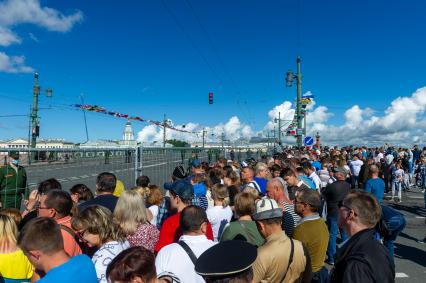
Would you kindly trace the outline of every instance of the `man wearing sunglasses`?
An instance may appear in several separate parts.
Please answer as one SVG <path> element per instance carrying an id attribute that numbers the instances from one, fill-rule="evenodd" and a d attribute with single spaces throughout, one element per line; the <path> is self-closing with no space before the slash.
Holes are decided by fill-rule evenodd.
<path id="1" fill-rule="evenodd" d="M 331 274 L 331 282 L 358 282 L 362 283 L 375 282 L 395 282 L 395 271 L 393 263 L 386 248 L 380 242 L 375 239 L 375 227 L 381 216 L 381 208 L 374 196 L 367 192 L 355 190 L 348 194 L 343 201 L 339 203 L 339 215 L 338 222 L 340 227 L 344 228 L 349 238 L 339 249 L 336 254 L 335 267 Z"/>

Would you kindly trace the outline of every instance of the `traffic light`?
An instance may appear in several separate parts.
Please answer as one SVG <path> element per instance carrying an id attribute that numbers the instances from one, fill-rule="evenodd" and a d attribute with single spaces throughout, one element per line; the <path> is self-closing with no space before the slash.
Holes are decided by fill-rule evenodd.
<path id="1" fill-rule="evenodd" d="M 213 94 L 211 91 L 209 94 L 209 104 L 213 104 Z"/>

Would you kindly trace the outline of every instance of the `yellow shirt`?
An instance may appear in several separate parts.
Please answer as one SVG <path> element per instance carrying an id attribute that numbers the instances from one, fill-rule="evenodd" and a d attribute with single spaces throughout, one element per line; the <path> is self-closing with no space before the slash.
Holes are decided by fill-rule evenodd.
<path id="1" fill-rule="evenodd" d="M 120 197 L 121 194 L 124 190 L 124 183 L 123 185 L 122 181 L 118 180 L 116 182 L 116 186 L 114 191 L 113 194 L 114 196 L 119 197 Z"/>
<path id="2" fill-rule="evenodd" d="M 19 249 L 14 252 L 4 254 L 0 254 L 0 282 L 4 282 L 1 280 L 3 279 L 5 283 L 12 282 L 30 282 L 30 278 L 32 277 L 33 272 L 33 268 L 27 257 L 24 254 L 22 250 Z"/>

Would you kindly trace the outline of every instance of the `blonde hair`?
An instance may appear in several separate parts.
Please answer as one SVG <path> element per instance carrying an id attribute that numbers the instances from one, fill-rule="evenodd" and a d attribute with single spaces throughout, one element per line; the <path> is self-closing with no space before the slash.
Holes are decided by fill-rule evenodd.
<path id="1" fill-rule="evenodd" d="M 131 191 L 135 191 L 139 193 L 142 196 L 143 200 L 146 200 L 149 195 L 150 195 L 150 191 L 149 187 L 143 187 L 137 186 L 132 188 L 131 187 Z"/>
<path id="2" fill-rule="evenodd" d="M 228 190 L 226 186 L 221 184 L 215 184 L 212 189 L 211 195 L 212 195 L 213 200 L 223 201 L 223 207 L 224 207 L 228 206 L 229 202 L 229 194 Z"/>
<path id="3" fill-rule="evenodd" d="M 244 193 L 248 193 L 252 195 L 252 196 L 255 200 L 260 199 L 260 195 L 258 190 L 252 187 L 248 186 L 246 186 L 243 190 Z"/>
<path id="4" fill-rule="evenodd" d="M 22 216 L 19 210 L 20 209 L 12 208 L 3 208 L 5 209 L 0 209 L 0 214 L 2 215 L 6 215 L 12 217 L 15 221 L 18 226 L 22 219 Z"/>
<path id="5" fill-rule="evenodd" d="M 119 225 L 126 235 L 132 235 L 137 229 L 138 225 L 142 224 L 147 223 L 147 215 L 146 211 L 145 202 L 141 195 L 135 190 L 128 191 L 124 191 L 118 200 L 116 207 L 114 211 L 114 221 Z"/>
<path id="6" fill-rule="evenodd" d="M 0 214 L 0 247 L 6 248 L 6 249 L 10 247 L 11 246 L 16 245 L 17 241 L 18 228 L 17 227 L 15 220 L 10 216 L 2 214 Z"/>
<path id="7" fill-rule="evenodd" d="M 98 205 L 93 205 L 95 206 L 90 206 L 84 210 L 72 219 L 72 228 L 75 230 L 80 231 L 82 230 L 87 231 L 91 234 L 98 235 L 100 240 L 100 246 L 110 241 L 121 241 L 125 239 L 125 235 L 123 231 L 119 226 L 115 224 L 113 220 L 112 213 L 106 208 L 102 206 Z"/>

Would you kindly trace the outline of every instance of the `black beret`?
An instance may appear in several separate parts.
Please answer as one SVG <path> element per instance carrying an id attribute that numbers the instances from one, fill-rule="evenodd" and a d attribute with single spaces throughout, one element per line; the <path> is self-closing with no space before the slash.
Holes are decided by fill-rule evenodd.
<path id="1" fill-rule="evenodd" d="M 232 240 L 218 243 L 207 250 L 197 259 L 195 266 L 195 270 L 200 276 L 215 277 L 225 277 L 229 275 L 230 278 L 233 275 L 244 271 L 251 267 L 257 257 L 257 247 L 245 241 Z"/>

